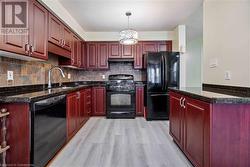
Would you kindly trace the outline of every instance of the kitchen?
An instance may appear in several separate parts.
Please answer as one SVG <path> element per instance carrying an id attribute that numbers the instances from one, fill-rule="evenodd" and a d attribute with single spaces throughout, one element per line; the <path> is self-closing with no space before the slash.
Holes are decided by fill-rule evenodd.
<path id="1" fill-rule="evenodd" d="M 151 166 L 244 167 L 250 166 L 250 60 L 250 1 L 226 1 L 192 0 L 180 2 L 176 0 L 107 1 L 31 0 L 22 0 L 12 1 L 1 1 L 0 68 L 0 117 L 1 121 L 0 142 L 0 162 L 2 166 L 122 166 Z"/>

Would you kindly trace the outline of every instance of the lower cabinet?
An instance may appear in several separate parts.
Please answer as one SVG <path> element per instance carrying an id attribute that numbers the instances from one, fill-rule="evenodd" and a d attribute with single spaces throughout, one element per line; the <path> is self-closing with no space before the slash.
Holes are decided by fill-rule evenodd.
<path id="1" fill-rule="evenodd" d="M 144 87 L 142 86 L 137 86 L 136 89 L 136 116 L 143 116 L 144 114 Z"/>
<path id="2" fill-rule="evenodd" d="M 174 140 L 179 146 L 183 151 L 195 167 L 201 167 L 208 166 L 206 160 L 208 159 L 209 151 L 209 146 L 207 140 L 209 140 L 209 129 L 208 131 L 209 126 L 207 126 L 209 123 L 210 104 L 184 96 L 183 95 L 171 92 L 170 95 L 170 133 Z"/>
<path id="3" fill-rule="evenodd" d="M 30 164 L 30 138 L 29 117 L 29 106 L 28 104 L 20 103 L 11 103 L 9 104 L 0 104 L 0 110 L 5 109 L 6 109 L 9 114 L 6 118 L 6 145 L 11 147 L 6 151 L 6 166 L 17 166 L 21 164 Z M 1 128 L 0 133 L 1 137 L 0 140 L 2 147 L 2 149 L 6 148 L 3 144 L 3 131 L 5 131 L 5 129 L 3 125 L 3 121 L 1 121 Z M 2 115 L 4 113 L 1 113 L 1 117 Z M 1 154 L 1 160 L 2 158 L 2 154 Z"/>
<path id="4" fill-rule="evenodd" d="M 106 88 L 104 87 L 93 87 L 92 90 L 92 115 L 95 116 L 105 116 L 106 114 Z"/>
<path id="5" fill-rule="evenodd" d="M 72 137 L 76 132 L 77 131 L 78 119 L 79 101 L 79 97 L 78 93 L 74 93 L 76 92 L 69 94 L 67 96 L 67 137 L 68 139 Z"/>
<path id="6" fill-rule="evenodd" d="M 89 119 L 91 111 L 91 88 L 87 88 L 76 92 L 71 93 L 67 95 L 67 138 L 69 139 L 83 126 L 85 122 Z"/>

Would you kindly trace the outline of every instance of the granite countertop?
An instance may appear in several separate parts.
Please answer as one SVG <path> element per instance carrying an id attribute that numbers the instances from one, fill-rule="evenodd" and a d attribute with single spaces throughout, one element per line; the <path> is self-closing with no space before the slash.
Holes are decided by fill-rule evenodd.
<path id="1" fill-rule="evenodd" d="M 29 92 L 19 92 L 2 94 L 0 96 L 0 102 L 3 103 L 29 103 L 47 98 L 56 96 L 70 93 L 76 91 L 78 91 L 84 88 L 95 86 L 105 86 L 105 84 L 101 83 L 92 83 L 86 84 L 82 83 L 78 85 L 65 85 L 64 87 L 60 87 L 49 89 L 44 89 L 36 90 Z"/>
<path id="2" fill-rule="evenodd" d="M 210 92 L 211 91 L 206 91 L 201 88 L 194 88 L 187 87 L 183 88 L 169 88 L 169 90 L 175 92 L 183 94 L 199 100 L 211 103 L 226 104 L 250 104 L 250 97 L 245 97 L 233 96 L 225 94 Z"/>

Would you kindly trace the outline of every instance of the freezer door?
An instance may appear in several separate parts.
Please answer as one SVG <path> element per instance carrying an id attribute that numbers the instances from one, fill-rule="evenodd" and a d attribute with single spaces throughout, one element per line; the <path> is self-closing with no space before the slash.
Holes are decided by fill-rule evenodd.
<path id="1" fill-rule="evenodd" d="M 168 55 L 167 59 L 168 61 L 168 69 L 169 73 L 168 78 L 168 87 L 179 87 L 179 77 L 180 70 L 179 53 L 177 52 L 169 52 Z"/>

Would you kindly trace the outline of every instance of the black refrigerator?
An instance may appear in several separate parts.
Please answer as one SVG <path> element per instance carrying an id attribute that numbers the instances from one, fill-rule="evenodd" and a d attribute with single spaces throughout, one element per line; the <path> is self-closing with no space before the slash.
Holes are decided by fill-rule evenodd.
<path id="1" fill-rule="evenodd" d="M 147 110 L 146 119 L 149 120 L 168 120 L 169 118 L 169 99 L 168 88 L 171 87 L 179 87 L 179 68 L 180 70 L 179 52 L 150 52 L 146 55 L 147 59 L 147 77 L 146 96 L 146 100 Z"/>

